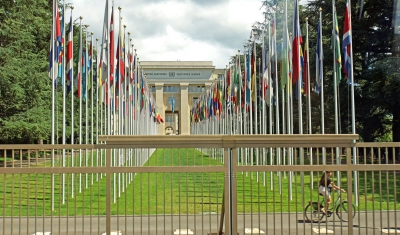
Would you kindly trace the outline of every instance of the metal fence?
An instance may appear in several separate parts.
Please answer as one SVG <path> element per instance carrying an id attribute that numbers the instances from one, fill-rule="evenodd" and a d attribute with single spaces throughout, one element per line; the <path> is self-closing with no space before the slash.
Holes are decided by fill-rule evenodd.
<path id="1" fill-rule="evenodd" d="M 101 136 L 99 145 L 0 145 L 0 233 L 5 234 L 184 234 L 310 234 L 325 233 L 348 234 L 400 234 L 400 180 L 396 179 L 400 172 L 399 155 L 400 143 L 356 143 L 357 135 L 284 135 L 228 136 L 215 135 L 205 136 Z M 347 193 L 331 193 L 332 203 L 326 213 L 322 213 L 323 198 L 318 192 L 319 181 L 324 171 L 333 171 L 333 182 L 339 187 L 345 189 Z"/>

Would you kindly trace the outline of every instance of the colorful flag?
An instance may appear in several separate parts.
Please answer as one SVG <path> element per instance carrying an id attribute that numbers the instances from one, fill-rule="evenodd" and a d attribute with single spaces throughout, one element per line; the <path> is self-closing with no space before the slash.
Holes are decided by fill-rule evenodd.
<path id="1" fill-rule="evenodd" d="M 100 55 L 98 73 L 98 81 L 97 83 L 100 89 L 99 90 L 99 99 L 101 103 L 104 103 L 104 96 L 103 94 L 108 92 L 103 92 L 103 88 L 102 85 L 106 83 L 106 87 L 105 85 L 106 90 L 108 90 L 107 86 L 108 88 L 107 81 L 108 83 L 107 75 L 108 57 L 107 53 L 108 45 L 108 33 L 109 35 L 108 28 L 108 0 L 106 0 L 105 10 L 104 14 L 103 27 L 102 39 Z"/>
<path id="2" fill-rule="evenodd" d="M 318 26 L 317 42 L 316 47 L 316 92 L 319 94 L 321 91 L 321 87 L 323 76 L 323 72 L 322 68 L 323 58 L 322 38 L 322 30 L 321 21 L 320 19 Z"/>
<path id="3" fill-rule="evenodd" d="M 300 78 L 301 72 L 300 49 L 301 51 L 302 38 L 299 19 L 298 6 L 298 2 L 297 0 L 295 1 L 294 18 L 294 24 L 293 47 L 292 45 L 293 51 L 292 63 L 293 65 L 293 76 L 292 78 L 293 84 L 296 84 L 297 80 Z"/>
<path id="4" fill-rule="evenodd" d="M 256 90 L 256 65 L 257 67 L 256 60 L 256 44 L 257 43 L 253 42 L 253 51 L 251 59 L 251 66 L 252 64 L 251 71 L 251 87 L 252 101 L 255 102 L 257 93 Z"/>
<path id="5" fill-rule="evenodd" d="M 272 79 L 271 86 L 271 87 L 275 88 L 276 87 L 278 82 L 277 79 L 277 73 L 276 68 L 277 64 L 276 59 L 276 24 L 275 15 L 274 13 L 274 18 L 272 19 L 271 30 L 271 35 L 269 43 L 270 59 L 271 81 Z M 272 95 L 275 101 L 275 96 L 274 92 L 279 92 L 276 90 L 272 90 Z M 276 103 L 274 100 L 274 104 Z"/>
<path id="6" fill-rule="evenodd" d="M 285 24 L 284 27 L 283 35 L 282 50 L 281 79 L 281 88 L 283 89 L 286 85 L 288 81 L 290 78 L 290 60 L 289 56 L 291 49 L 287 24 Z"/>
<path id="7" fill-rule="evenodd" d="M 308 96 L 309 94 L 308 86 L 309 82 L 308 69 L 308 49 L 308 36 L 307 34 L 304 48 L 304 59 L 303 74 L 304 88 L 304 92 L 305 96 Z"/>
<path id="8" fill-rule="evenodd" d="M 351 59 L 352 55 L 351 46 L 351 36 L 352 32 L 351 27 L 351 19 L 350 17 L 351 7 L 349 3 L 349 0 L 347 0 L 345 14 L 344 19 L 343 40 L 342 48 L 344 56 L 344 64 L 343 69 L 346 76 L 349 80 L 352 76 L 352 68 Z"/>
<path id="9" fill-rule="evenodd" d="M 64 51 L 64 46 L 65 42 L 64 41 L 64 37 L 65 13 L 64 9 L 62 9 L 62 19 L 60 24 L 60 19 L 59 21 L 60 25 L 61 41 L 60 40 L 59 42 L 57 38 L 57 54 L 58 58 L 57 57 L 58 65 L 58 76 L 60 84 L 63 85 L 64 83 L 63 71 L 64 71 L 63 65 Z M 59 14 L 58 19 L 61 17 Z"/>
<path id="10" fill-rule="evenodd" d="M 78 94 L 77 92 L 78 97 L 81 97 L 81 88 L 82 70 L 83 59 L 82 50 L 83 52 L 82 45 L 82 25 L 80 25 L 79 35 L 78 52 L 77 63 L 78 67 L 77 76 L 76 82 L 77 80 L 77 84 Z"/>
<path id="11" fill-rule="evenodd" d="M 82 62 L 82 88 L 83 100 L 86 100 L 87 80 L 87 61 L 87 48 L 85 48 L 83 49 Z"/>
<path id="12" fill-rule="evenodd" d="M 333 18 L 334 16 L 333 27 L 332 38 L 331 45 L 331 49 L 334 50 L 333 52 L 335 60 L 336 70 L 336 78 L 337 84 L 339 84 L 342 77 L 341 74 L 341 59 L 340 46 L 339 31 L 337 19 L 336 7 L 334 5 L 333 10 Z"/>
<path id="13" fill-rule="evenodd" d="M 109 86 L 112 86 L 114 81 L 114 23 L 113 25 L 114 19 L 114 9 L 112 6 L 111 15 L 110 30 L 109 49 L 110 67 L 109 82 Z"/>
<path id="14" fill-rule="evenodd" d="M 50 41 L 49 65 L 49 77 L 54 80 L 52 81 L 57 85 L 58 66 L 59 54 L 60 56 L 59 49 L 59 45 L 61 45 L 62 41 L 61 28 L 60 23 L 60 19 L 57 1 L 53 0 L 53 16 L 54 16 L 53 20 L 52 35 Z"/>
<path id="15" fill-rule="evenodd" d="M 72 14 L 71 14 L 69 26 L 68 31 L 67 53 L 67 59 L 66 57 L 67 63 L 67 76 L 66 81 L 67 95 L 71 90 L 71 85 L 73 81 L 73 38 L 73 29 Z"/>
<path id="16" fill-rule="evenodd" d="M 124 53 L 124 37 L 122 27 L 122 20 L 120 17 L 119 22 L 119 30 L 117 46 L 116 58 L 117 62 L 116 81 L 117 84 L 116 89 L 119 89 L 119 87 L 124 81 L 125 74 Z"/>

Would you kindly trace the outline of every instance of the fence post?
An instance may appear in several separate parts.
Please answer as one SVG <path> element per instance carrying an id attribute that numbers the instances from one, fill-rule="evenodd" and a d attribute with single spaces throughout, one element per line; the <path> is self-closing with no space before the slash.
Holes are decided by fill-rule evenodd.
<path id="1" fill-rule="evenodd" d="M 351 235 L 353 234 L 353 209 L 352 204 L 353 206 L 353 200 L 352 196 L 353 194 L 352 189 L 353 191 L 352 182 L 352 149 L 348 147 L 346 148 L 346 152 L 347 160 L 346 158 L 347 170 L 347 191 L 348 211 L 348 215 L 349 213 L 348 222 L 348 234 Z"/>
<path id="2" fill-rule="evenodd" d="M 107 184 L 106 191 L 106 234 L 109 235 L 111 234 L 111 173 L 111 150 L 109 147 L 106 151 L 106 186 Z"/>

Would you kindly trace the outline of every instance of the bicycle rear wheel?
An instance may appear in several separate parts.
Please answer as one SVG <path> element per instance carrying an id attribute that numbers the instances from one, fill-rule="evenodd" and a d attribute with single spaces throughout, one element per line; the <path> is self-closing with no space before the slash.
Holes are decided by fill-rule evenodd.
<path id="1" fill-rule="evenodd" d="M 322 220 L 325 215 L 321 210 L 323 207 L 317 202 L 310 202 L 305 208 L 305 216 L 308 221 L 313 222 L 317 222 Z"/>
<path id="2" fill-rule="evenodd" d="M 336 209 L 336 213 L 339 218 L 340 219 L 345 222 L 347 222 L 349 218 L 350 215 L 348 211 L 349 206 L 347 201 L 343 201 L 338 205 Z M 352 216 L 354 219 L 356 212 L 355 207 L 356 206 L 352 205 Z"/>

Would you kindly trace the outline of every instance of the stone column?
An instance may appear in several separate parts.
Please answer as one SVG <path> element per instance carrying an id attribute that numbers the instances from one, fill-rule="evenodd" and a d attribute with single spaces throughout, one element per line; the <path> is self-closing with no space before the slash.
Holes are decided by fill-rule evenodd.
<path id="1" fill-rule="evenodd" d="M 190 133 L 190 126 L 189 111 L 190 109 L 188 99 L 189 98 L 188 91 L 189 84 L 187 83 L 180 83 L 181 95 L 181 101 L 180 120 L 181 125 L 180 130 L 180 134 L 185 135 L 189 135 Z"/>
<path id="2" fill-rule="evenodd" d="M 164 97 L 163 91 L 164 85 L 163 83 L 155 83 L 156 93 L 156 103 L 157 109 L 159 113 L 164 120 L 164 122 L 166 118 L 165 116 Z M 159 135 L 165 135 L 165 123 L 161 123 L 157 125 L 158 131 L 157 131 Z"/>

